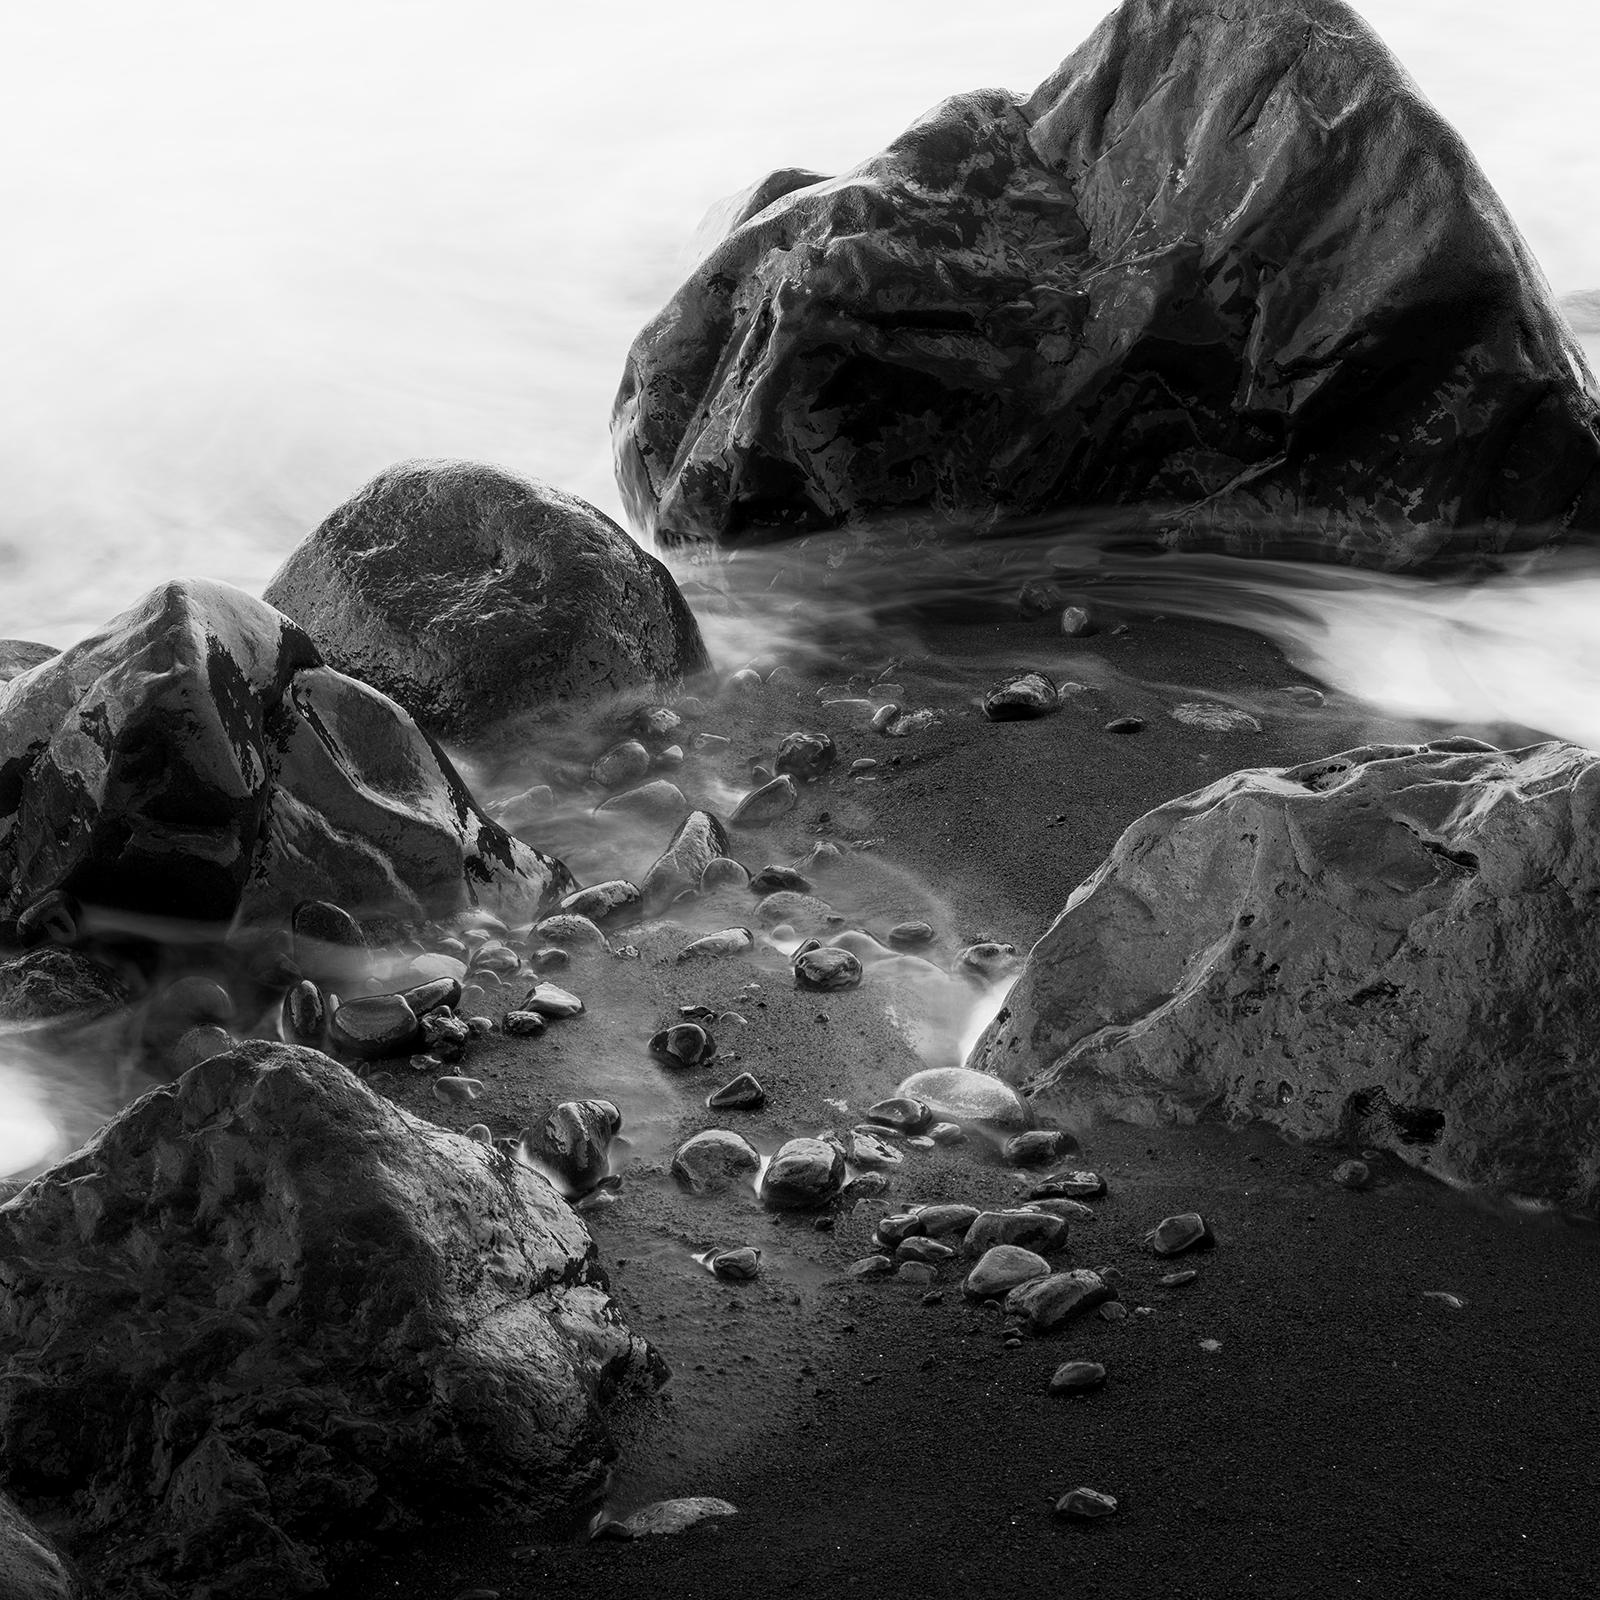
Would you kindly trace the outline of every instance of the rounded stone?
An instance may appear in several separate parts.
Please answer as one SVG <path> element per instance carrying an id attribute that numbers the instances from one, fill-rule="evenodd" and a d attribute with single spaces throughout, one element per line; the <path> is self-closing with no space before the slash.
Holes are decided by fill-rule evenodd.
<path id="1" fill-rule="evenodd" d="M 545 1173 L 561 1193 L 572 1195 L 587 1193 L 609 1175 L 609 1143 L 621 1127 L 621 1114 L 613 1102 L 597 1099 L 559 1103 L 540 1121 L 524 1130 L 518 1148 L 518 1160 Z"/>
<path id="2" fill-rule="evenodd" d="M 1197 1247 L 1209 1245 L 1215 1241 L 1210 1226 L 1199 1213 L 1184 1213 L 1165 1218 L 1144 1239 L 1158 1256 L 1172 1256 Z"/>
<path id="3" fill-rule="evenodd" d="M 815 1209 L 825 1205 L 838 1195 L 845 1181 L 846 1167 L 843 1155 L 836 1146 L 814 1138 L 797 1138 L 784 1144 L 770 1162 L 762 1181 L 761 1198 L 773 1209 Z"/>
<path id="4" fill-rule="evenodd" d="M 913 920 L 899 923 L 890 929 L 887 935 L 887 942 L 892 946 L 903 949 L 920 948 L 932 942 L 936 936 L 934 928 L 926 922 Z"/>
<path id="5" fill-rule="evenodd" d="M 1027 1130 L 1034 1120 L 1029 1109 L 1012 1088 L 995 1077 L 966 1068 L 928 1068 L 913 1074 L 898 1086 L 896 1095 L 922 1101 L 934 1115 L 972 1123 L 987 1124 L 997 1128 Z"/>
<path id="6" fill-rule="evenodd" d="M 1020 1321 L 1036 1334 L 1047 1334 L 1055 1331 L 1070 1320 L 1113 1299 L 1116 1291 L 1095 1272 L 1080 1269 L 1032 1279 L 1018 1285 L 1007 1294 L 1004 1306 L 1006 1314 Z"/>
<path id="7" fill-rule="evenodd" d="M 233 1048 L 235 1041 L 225 1028 L 211 1024 L 191 1028 L 181 1035 L 172 1048 L 171 1061 L 174 1071 L 181 1073 L 198 1064 Z"/>
<path id="8" fill-rule="evenodd" d="M 752 828 L 764 826 L 776 820 L 793 809 L 798 800 L 798 791 L 794 779 L 787 775 L 774 777 L 744 797 L 729 817 L 733 827 Z"/>
<path id="9" fill-rule="evenodd" d="M 420 1037 L 417 1017 L 403 995 L 389 994 L 362 997 L 345 1001 L 330 1015 L 328 1029 L 330 1044 L 364 1060 L 409 1053 Z"/>
<path id="10" fill-rule="evenodd" d="M 1028 672 L 1013 677 L 983 697 L 984 715 L 991 721 L 1023 720 L 1041 717 L 1060 709 L 1060 696 L 1056 684 L 1047 675 L 1037 672 Z"/>
<path id="11" fill-rule="evenodd" d="M 1078 1142 L 1071 1134 L 1061 1130 L 1038 1129 L 1019 1134 L 1005 1140 L 1001 1149 L 1002 1159 L 1012 1166 L 1027 1166 L 1049 1163 L 1078 1149 Z"/>
<path id="12" fill-rule="evenodd" d="M 1066 1243 L 1069 1225 L 1062 1219 L 1042 1212 L 1019 1209 L 981 1212 L 972 1222 L 963 1238 L 963 1247 L 968 1256 L 978 1256 L 996 1245 L 1017 1245 L 1040 1251 L 1057 1249 Z"/>
<path id="13" fill-rule="evenodd" d="M 1072 1360 L 1059 1365 L 1049 1380 L 1048 1392 L 1055 1395 L 1083 1393 L 1100 1387 L 1106 1380 L 1106 1369 L 1102 1364 L 1088 1360 Z"/>
<path id="14" fill-rule="evenodd" d="M 741 889 L 751 882 L 750 874 L 738 861 L 724 856 L 716 856 L 707 862 L 701 874 L 699 888 L 702 893 L 712 893 L 721 888 L 727 887 Z"/>
<path id="15" fill-rule="evenodd" d="M 1108 1494 L 1086 1487 L 1078 1487 L 1062 1497 L 1055 1505 L 1055 1514 L 1065 1519 L 1085 1521 L 1099 1520 L 1115 1514 L 1118 1508 L 1117 1500 Z"/>
<path id="16" fill-rule="evenodd" d="M 331 514 L 297 549 L 269 583 L 264 599 L 307 631 L 328 663 L 395 699 L 436 736 L 470 740 L 511 716 L 608 699 L 626 690 L 672 691 L 709 664 L 696 622 L 666 568 L 594 507 L 556 489 L 474 462 L 421 461 L 391 467 Z"/>
<path id="17" fill-rule="evenodd" d="M 671 1176 L 682 1186 L 699 1195 L 715 1194 L 749 1183 L 760 1166 L 760 1153 L 742 1136 L 729 1130 L 711 1129 L 694 1135 L 678 1149 L 670 1166 Z"/>
<path id="18" fill-rule="evenodd" d="M 863 968 L 858 958 L 845 950 L 825 947 L 809 951 L 797 958 L 794 964 L 796 989 L 823 992 L 833 992 L 858 987 L 862 980 Z"/>
<path id="19" fill-rule="evenodd" d="M 965 1293 L 972 1298 L 989 1299 L 1006 1296 L 1021 1284 L 1050 1275 L 1050 1266 L 1042 1257 L 1029 1250 L 1010 1245 L 998 1245 L 985 1252 L 968 1275 L 963 1286 Z"/>

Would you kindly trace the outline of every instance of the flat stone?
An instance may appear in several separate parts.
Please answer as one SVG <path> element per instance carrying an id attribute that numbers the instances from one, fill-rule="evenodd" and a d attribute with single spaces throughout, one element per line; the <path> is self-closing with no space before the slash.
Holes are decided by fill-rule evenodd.
<path id="1" fill-rule="evenodd" d="M 755 941 L 751 930 L 742 926 L 720 930 L 692 941 L 681 950 L 676 958 L 679 962 L 737 954 L 752 949 Z"/>
<path id="2" fill-rule="evenodd" d="M 1036 1181 L 1027 1189 L 1028 1200 L 1038 1200 L 1064 1198 L 1077 1199 L 1103 1197 L 1107 1191 L 1106 1181 L 1100 1174 L 1082 1170 L 1065 1170 L 1050 1174 Z"/>
<path id="3" fill-rule="evenodd" d="M 637 904 L 642 896 L 638 886 L 626 880 L 618 879 L 594 885 L 577 891 L 561 900 L 560 907 L 563 912 L 580 915 L 597 924 L 620 911 Z"/>
<path id="4" fill-rule="evenodd" d="M 1065 1244 L 1068 1234 L 1068 1224 L 1062 1219 L 1039 1211 L 1019 1210 L 981 1212 L 973 1221 L 963 1239 L 963 1248 L 968 1256 L 978 1256 L 996 1245 L 1019 1245 L 1044 1251 L 1058 1248 Z"/>
<path id="5" fill-rule="evenodd" d="M 1167 1217 L 1145 1237 L 1145 1241 L 1158 1256 L 1172 1256 L 1196 1247 L 1213 1243 L 1213 1236 L 1209 1225 L 1199 1213 L 1186 1213 Z"/>
<path id="6" fill-rule="evenodd" d="M 556 985 L 549 983 L 539 983 L 523 997 L 519 1010 L 535 1012 L 547 1018 L 564 1019 L 579 1015 L 584 1009 L 584 1004 L 576 995 Z"/>
<path id="7" fill-rule="evenodd" d="M 931 1238 L 914 1236 L 902 1240 L 896 1248 L 895 1255 L 898 1261 L 919 1261 L 936 1267 L 954 1259 L 957 1253 L 954 1249 Z"/>
<path id="8" fill-rule="evenodd" d="M 1113 1298 L 1114 1290 L 1093 1271 L 1078 1269 L 1033 1279 L 1017 1286 L 1008 1293 L 1004 1307 L 1005 1313 L 1024 1322 L 1033 1333 L 1046 1334 L 1055 1331 L 1073 1318 Z"/>
<path id="9" fill-rule="evenodd" d="M 924 1234 L 933 1239 L 942 1239 L 958 1236 L 964 1238 L 980 1214 L 978 1207 L 960 1203 L 946 1203 L 919 1207 L 914 1216 Z"/>
<path id="10" fill-rule="evenodd" d="M 737 1514 L 737 1508 L 729 1502 L 715 1497 L 697 1496 L 661 1501 L 649 1505 L 613 1527 L 620 1528 L 625 1538 L 673 1535 L 705 1521 Z"/>
<path id="11" fill-rule="evenodd" d="M 1067 1520 L 1091 1521 L 1103 1519 L 1116 1513 L 1118 1505 L 1114 1497 L 1091 1488 L 1079 1487 L 1066 1494 L 1055 1505 L 1055 1514 Z"/>
<path id="12" fill-rule="evenodd" d="M 1087 1360 L 1072 1360 L 1064 1363 L 1057 1367 L 1049 1382 L 1048 1392 L 1055 1395 L 1084 1393 L 1102 1386 L 1106 1378 L 1106 1369 L 1101 1363 Z"/>
<path id="13" fill-rule="evenodd" d="M 719 1251 L 712 1255 L 709 1264 L 714 1275 L 727 1281 L 752 1281 L 759 1275 L 762 1251 L 758 1248 L 745 1246 Z"/>
<path id="14" fill-rule="evenodd" d="M 971 1298 L 984 1299 L 1006 1296 L 1018 1286 L 1033 1279 L 1048 1277 L 1051 1270 L 1047 1261 L 1031 1251 L 1013 1245 L 997 1245 L 984 1253 L 965 1280 L 964 1291 Z"/>
<path id="15" fill-rule="evenodd" d="M 867 1118 L 905 1135 L 920 1134 L 932 1124 L 933 1116 L 928 1106 L 916 1097 L 899 1095 L 875 1103 L 868 1109 Z"/>
<path id="16" fill-rule="evenodd" d="M 1232 733 L 1239 732 L 1258 733 L 1262 731 L 1261 723 L 1253 716 L 1239 708 L 1215 702 L 1184 702 L 1169 708 L 1169 714 L 1175 722 L 1213 732 Z"/>
<path id="17" fill-rule="evenodd" d="M 888 1255 L 877 1254 L 853 1261 L 845 1270 L 847 1275 L 855 1277 L 873 1277 L 886 1276 L 894 1270 L 895 1264 Z"/>
<path id="18" fill-rule="evenodd" d="M 896 1277 L 903 1281 L 925 1287 L 936 1281 L 937 1271 L 934 1265 L 920 1261 L 902 1261 L 896 1270 Z"/>
<path id="19" fill-rule="evenodd" d="M 329 1018 L 328 1035 L 332 1046 L 363 1059 L 372 1059 L 408 1053 L 420 1039 L 418 1018 L 402 995 L 389 994 L 355 998 L 344 1002 Z"/>
<path id="20" fill-rule="evenodd" d="M 706 1106 L 712 1109 L 730 1109 L 753 1110 L 758 1109 L 765 1103 L 766 1095 L 762 1085 L 751 1073 L 741 1073 L 706 1098 Z"/>
<path id="21" fill-rule="evenodd" d="M 887 943 L 901 949 L 920 948 L 932 942 L 936 936 L 934 928 L 930 924 L 920 921 L 906 921 L 894 925 L 887 934 Z"/>

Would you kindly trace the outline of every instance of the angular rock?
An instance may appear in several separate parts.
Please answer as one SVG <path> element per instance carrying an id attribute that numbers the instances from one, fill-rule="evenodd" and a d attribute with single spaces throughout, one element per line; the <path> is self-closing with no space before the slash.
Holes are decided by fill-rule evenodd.
<path id="1" fill-rule="evenodd" d="M 1600 527 L 1600 428 L 1592 379 L 1532 257 L 1474 159 L 1356 12 L 1338 0 L 1127 0 L 1029 98 L 991 89 L 955 96 L 842 178 L 770 180 L 761 210 L 744 209 L 631 351 L 612 418 L 618 477 L 629 518 L 665 546 L 705 541 L 738 546 L 848 525 L 853 546 L 926 541 L 929 527 L 980 536 L 1001 520 L 1117 505 L 1143 507 L 1167 544 L 1405 567 L 1451 552 L 1536 546 L 1560 527 Z M 883 555 L 882 578 L 905 588 L 904 566 Z"/>
<path id="2" fill-rule="evenodd" d="M 1034 1334 L 1052 1333 L 1075 1316 L 1094 1308 L 1113 1298 L 1115 1292 L 1096 1272 L 1080 1269 L 1033 1279 L 1016 1287 L 1007 1294 L 1004 1307 L 1006 1315 L 1024 1322 Z"/>
<path id="3" fill-rule="evenodd" d="M 30 1022 L 49 1020 L 86 1021 L 124 1006 L 130 998 L 125 984 L 110 968 L 80 952 L 49 947 L 29 952 L 16 959 L 0 963 L 0 1020 Z"/>
<path id="4" fill-rule="evenodd" d="M 8 682 L 36 666 L 55 657 L 60 651 L 55 647 L 24 640 L 0 640 L 0 683 Z"/>
<path id="5" fill-rule="evenodd" d="M 683 892 L 697 888 L 706 869 L 713 860 L 727 855 L 729 841 L 726 829 L 719 819 L 707 811 L 692 811 L 678 828 L 667 848 L 650 868 L 641 885 L 644 902 L 653 909 L 663 906 Z"/>
<path id="6" fill-rule="evenodd" d="M 732 1109 L 751 1110 L 758 1109 L 765 1103 L 766 1097 L 763 1087 L 752 1074 L 746 1072 L 740 1074 L 707 1097 L 706 1104 L 709 1109 Z"/>
<path id="7" fill-rule="evenodd" d="M 579 1196 L 595 1188 L 609 1173 L 609 1147 L 622 1122 L 621 1113 L 612 1102 L 596 1099 L 558 1103 L 544 1118 L 523 1130 L 517 1150 L 517 1160 L 543 1173 L 562 1195 Z"/>
<path id="8" fill-rule="evenodd" d="M 390 467 L 334 512 L 300 545 L 270 581 L 264 598 L 304 628 L 330 664 L 388 695 L 437 737 L 471 741 L 509 718 L 606 701 L 635 692 L 666 693 L 709 665 L 698 627 L 669 573 L 610 520 L 578 498 L 486 465 L 423 460 Z"/>
<path id="9" fill-rule="evenodd" d="M 679 1148 L 670 1166 L 671 1175 L 682 1185 L 698 1195 L 715 1194 L 748 1184 L 759 1169 L 761 1159 L 757 1150 L 743 1136 L 727 1130 L 711 1129 L 694 1135 Z"/>
<path id="10" fill-rule="evenodd" d="M 596 1399 L 629 1378 L 662 1376 L 660 1363 L 618 1320 L 585 1229 L 542 1178 L 473 1142 L 409 1115 L 317 1053 L 258 1041 L 212 1059 L 140 1099 L 0 1211 L 0 1338 L 7 1403 L 0 1455 L 12 1485 L 120 1544 L 118 1579 L 141 1592 L 302 1594 L 336 1581 L 336 1564 L 400 1526 L 430 1523 L 443 1514 L 520 1515 L 579 1507 L 603 1490 L 610 1447 Z"/>
<path id="11" fill-rule="evenodd" d="M 348 910 L 420 919 L 482 905 L 522 921 L 572 884 L 565 867 L 512 838 L 483 813 L 444 756 L 391 700 L 322 664 L 309 638 L 279 613 L 226 584 L 188 579 L 162 585 L 99 632 L 0 689 L 0 917 L 14 917 L 43 892 L 61 887 L 83 903 L 242 926 L 280 922 L 303 900 L 334 900 Z"/>
<path id="12" fill-rule="evenodd" d="M 1048 1163 L 1078 1149 L 1077 1139 L 1063 1130 L 1036 1129 L 1013 1136 L 1004 1141 L 1001 1148 L 1002 1159 L 1012 1166 L 1025 1166 Z"/>
<path id="13" fill-rule="evenodd" d="M 547 1018 L 537 1011 L 513 1009 L 504 1014 L 501 1025 L 504 1033 L 510 1037 L 534 1037 L 544 1034 L 548 1025 Z"/>
<path id="14" fill-rule="evenodd" d="M 1102 1197 L 1108 1191 L 1105 1179 L 1100 1174 L 1079 1170 L 1062 1170 L 1048 1175 L 1032 1183 L 1027 1190 L 1028 1200 L 1071 1199 L 1077 1200 Z"/>
<path id="15" fill-rule="evenodd" d="M 1048 1263 L 1041 1257 L 1026 1249 L 1010 1245 L 998 1245 L 985 1252 L 970 1272 L 964 1284 L 964 1292 L 972 1298 L 983 1299 L 1005 1296 L 1018 1286 L 1031 1280 L 1048 1276 L 1051 1270 Z"/>
<path id="16" fill-rule="evenodd" d="M 1036 719 L 1060 709 L 1060 694 L 1054 682 L 1043 673 L 1029 672 L 1012 678 L 983 697 L 984 715 L 991 721 Z"/>
<path id="17" fill-rule="evenodd" d="M 840 1192 L 846 1177 L 846 1161 L 837 1146 L 815 1138 L 796 1138 L 785 1143 L 772 1159 L 762 1179 L 760 1197 L 770 1207 L 783 1210 L 816 1209 L 826 1205 Z"/>
<path id="18" fill-rule="evenodd" d="M 539 983 L 521 1001 L 521 1009 L 554 1019 L 566 1019 L 580 1014 L 585 1008 L 581 999 L 559 986 L 548 983 Z"/>
<path id="19" fill-rule="evenodd" d="M 798 800 L 798 791 L 794 779 L 787 776 L 778 776 L 767 781 L 742 799 L 730 816 L 730 824 L 735 827 L 753 828 L 764 826 L 791 811 Z"/>
<path id="20" fill-rule="evenodd" d="M 903 1164 L 904 1157 L 888 1143 L 868 1132 L 853 1131 L 846 1137 L 845 1146 L 846 1159 L 853 1166 L 865 1169 L 876 1170 L 894 1169 Z"/>
<path id="21" fill-rule="evenodd" d="M 837 749 L 831 737 L 825 734 L 794 732 L 785 737 L 778 747 L 775 769 L 779 775 L 789 775 L 803 782 L 817 780 L 826 774 L 836 763 Z"/>
<path id="22" fill-rule="evenodd" d="M 963 1239 L 963 1247 L 967 1255 L 977 1257 L 996 1245 L 1020 1245 L 1039 1252 L 1059 1248 L 1067 1240 L 1068 1226 L 1065 1220 L 1045 1213 L 1018 1209 L 1014 1210 L 981 1212 L 973 1221 Z"/>
<path id="23" fill-rule="evenodd" d="M 1369 746 L 1291 768 L 1242 772 L 1154 810 L 1128 830 L 1035 948 L 1019 981 L 971 1058 L 1067 1112 L 1145 1122 L 1256 1118 L 1299 1140 L 1379 1147 L 1458 1180 L 1593 1211 L 1600 1197 L 1590 1129 L 1600 1123 L 1600 1063 L 1592 1049 L 1600 951 L 1583 908 L 1600 895 L 1600 756 L 1577 746 L 1545 743 L 1506 753 L 1464 738 L 1423 745 Z"/>
<path id="24" fill-rule="evenodd" d="M 1099 1520 L 1115 1514 L 1119 1505 L 1113 1496 L 1088 1487 L 1078 1487 L 1061 1497 L 1054 1506 L 1055 1514 L 1067 1520 L 1091 1521 Z"/>
<path id="25" fill-rule="evenodd" d="M 779 865 L 768 865 L 749 877 L 748 886 L 753 893 L 764 896 L 783 891 L 807 895 L 813 887 L 811 881 L 795 869 Z"/>
<path id="26" fill-rule="evenodd" d="M 957 955 L 955 964 L 958 969 L 986 979 L 993 979 L 1007 974 L 1015 967 L 1017 956 L 1016 947 L 1008 942 L 982 941 L 963 948 Z"/>
<path id="27" fill-rule="evenodd" d="M 753 932 L 749 928 L 738 927 L 720 930 L 692 941 L 681 950 L 677 958 L 679 962 L 700 958 L 737 954 L 753 948 L 755 942 Z"/>

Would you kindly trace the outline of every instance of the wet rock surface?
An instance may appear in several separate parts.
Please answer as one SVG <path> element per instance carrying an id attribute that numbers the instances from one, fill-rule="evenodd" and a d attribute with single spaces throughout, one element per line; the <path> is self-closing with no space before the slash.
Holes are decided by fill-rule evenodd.
<path id="1" fill-rule="evenodd" d="M 129 993 L 115 972 L 82 953 L 56 948 L 41 948 L 0 964 L 0 1020 L 20 1022 L 85 1018 L 105 1014 L 126 1003 Z"/>
<path id="2" fill-rule="evenodd" d="M 481 464 L 415 461 L 388 469 L 335 511 L 300 545 L 269 583 L 264 598 L 305 629 L 329 664 L 388 694 L 438 738 L 471 739 L 518 715 L 610 701 L 624 694 L 659 694 L 709 665 L 697 624 L 666 569 L 591 505 L 561 491 Z"/>
<path id="3" fill-rule="evenodd" d="M 1600 1074 L 1590 1068 L 1600 956 L 1581 908 L 1600 890 L 1600 761 L 1575 745 L 1547 744 L 1504 753 L 1467 738 L 1419 746 L 1369 746 L 1289 769 L 1240 773 L 1157 809 L 1131 827 L 1040 944 L 972 1060 L 1060 1106 L 1144 1121 L 1225 1115 L 1258 1119 L 1303 1140 L 1354 1138 L 1474 1183 L 1585 1207 L 1600 1201 L 1591 1130 L 1600 1122 Z"/>
<path id="4" fill-rule="evenodd" d="M 610 1449 L 598 1402 L 622 1381 L 660 1378 L 657 1361 L 612 1309 L 588 1234 L 543 1179 L 480 1144 L 409 1116 L 316 1052 L 257 1042 L 207 1062 L 127 1109 L 82 1151 L 34 1182 L 0 1212 L 0 1310 L 7 1403 L 0 1450 L 13 1489 L 65 1509 L 115 1572 L 117 1592 L 191 1596 L 218 1582 L 278 1595 L 321 1589 L 366 1539 L 453 1506 L 514 1516 L 581 1503 L 599 1490 Z"/>
<path id="5" fill-rule="evenodd" d="M 277 920 L 305 899 L 413 916 L 448 914 L 476 904 L 523 916 L 573 885 L 563 866 L 509 836 L 483 813 L 442 754 L 398 708 L 365 686 L 323 665 L 309 638 L 278 612 L 224 583 L 188 579 L 163 585 L 94 635 L 0 689 L 0 915 L 13 918 L 44 891 L 63 889 L 83 902 L 215 922 Z"/>
<path id="6" fill-rule="evenodd" d="M 1598 406 L 1577 348 L 1520 236 L 1474 160 L 1355 11 L 1335 0 L 1280 0 L 1239 8 L 1208 0 L 1128 0 L 1029 97 L 988 89 L 951 98 L 839 181 L 792 174 L 760 190 L 632 349 L 612 417 L 620 484 L 630 519 L 664 544 L 758 542 L 847 525 L 859 550 L 862 524 L 988 530 L 996 519 L 1115 504 L 1154 508 L 1167 543 L 1407 567 L 1450 550 L 1537 545 L 1557 526 L 1600 526 Z"/>

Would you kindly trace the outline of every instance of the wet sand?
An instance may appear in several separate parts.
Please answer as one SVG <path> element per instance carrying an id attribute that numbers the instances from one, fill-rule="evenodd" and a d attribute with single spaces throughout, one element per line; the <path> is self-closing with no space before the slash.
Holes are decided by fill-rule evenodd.
<path id="1" fill-rule="evenodd" d="M 810 1592 L 966 1595 L 978 1588 L 1093 1596 L 1575 1595 L 1594 1592 L 1600 1330 L 1593 1285 L 1600 1238 L 1592 1228 L 1496 1207 L 1383 1158 L 1373 1191 L 1351 1194 L 1330 1180 L 1344 1150 L 1290 1147 L 1262 1130 L 1086 1128 L 1080 1164 L 1109 1180 L 1094 1222 L 1071 1226 L 1070 1263 L 1119 1268 L 1126 1320 L 1081 1319 L 1061 1334 L 1004 1348 L 1001 1314 L 963 1301 L 960 1269 L 941 1271 L 942 1302 L 924 1306 L 921 1286 L 842 1278 L 884 1212 L 917 1199 L 1002 1203 L 1023 1187 L 984 1144 L 909 1153 L 886 1202 L 863 1203 L 822 1233 L 807 1216 L 767 1216 L 752 1194 L 696 1200 L 666 1176 L 672 1149 L 699 1127 L 731 1126 L 769 1152 L 786 1137 L 848 1126 L 923 1061 L 873 979 L 842 995 L 796 994 L 779 951 L 676 965 L 685 932 L 661 926 L 637 935 L 639 961 L 580 957 L 563 978 L 590 1010 L 528 1042 L 494 1036 L 461 1067 L 489 1086 L 474 1106 L 442 1110 L 418 1082 L 395 1092 L 423 1116 L 510 1133 L 555 1099 L 603 1095 L 625 1113 L 622 1198 L 589 1220 L 619 1304 L 675 1371 L 662 1395 L 613 1409 L 620 1454 L 607 1508 L 618 1516 L 664 1495 L 722 1495 L 737 1517 L 629 1545 L 498 1522 L 397 1539 L 339 1585 L 348 1596 L 440 1600 L 473 1590 L 618 1599 Z M 869 932 L 918 915 L 937 926 L 936 961 L 981 936 L 1029 947 L 1130 821 L 1152 806 L 1240 767 L 1295 762 L 1363 742 L 1493 730 L 1397 724 L 1339 698 L 1310 711 L 1280 692 L 1303 679 L 1269 643 L 1223 626 L 1131 616 L 1126 631 L 1064 641 L 1050 619 L 937 626 L 883 636 L 698 724 L 733 740 L 725 755 L 671 773 L 693 800 L 725 793 L 753 756 L 796 727 L 834 734 L 841 765 L 776 826 L 734 836 L 746 866 L 795 860 L 818 838 L 875 842 L 817 892 Z M 943 724 L 895 741 L 818 702 L 816 686 L 886 671 L 908 707 L 935 706 Z M 746 1016 L 713 1031 L 738 1060 L 672 1073 L 647 1057 L 645 1039 L 691 1001 Z M 1027 665 L 1088 686 L 1058 716 L 991 725 L 978 709 L 982 690 Z M 1140 1238 L 1161 1216 L 1194 1208 L 1212 1220 L 1218 1246 L 1190 1259 L 1199 1281 L 1173 1290 Z M 1233 703 L 1259 716 L 1262 732 L 1216 734 L 1172 720 L 1170 706 L 1202 698 Z M 748 1286 L 715 1281 L 692 1257 L 710 1245 L 762 1247 L 763 1276 Z M 1054 1520 L 1053 1500 L 1080 1484 L 1116 1495 L 1119 1514 L 1091 1527 Z M 703 1096 L 741 1069 L 755 1072 L 770 1097 L 759 1113 L 707 1112 Z M 1105 1388 L 1070 1401 L 1045 1392 L 1055 1366 L 1078 1356 L 1106 1364 Z M 618 843 L 610 876 L 641 872 L 664 827 Z M 753 921 L 747 892 L 697 914 L 696 926 Z M 1131 737 L 1103 732 L 1106 720 L 1133 712 L 1148 724 Z M 859 755 L 887 763 L 865 780 L 842 775 Z"/>

